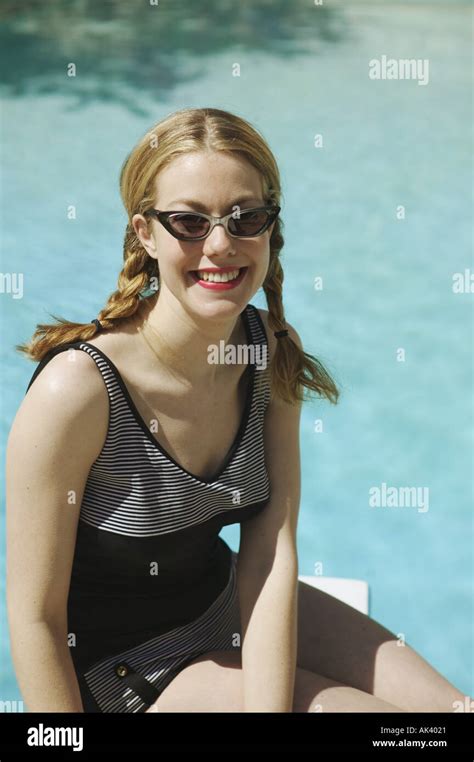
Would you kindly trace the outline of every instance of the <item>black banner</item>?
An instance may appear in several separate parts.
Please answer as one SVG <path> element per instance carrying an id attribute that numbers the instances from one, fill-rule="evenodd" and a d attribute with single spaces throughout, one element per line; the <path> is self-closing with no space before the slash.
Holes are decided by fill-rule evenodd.
<path id="1" fill-rule="evenodd" d="M 19 713 L 0 716 L 1 762 L 19 759 L 19 755 L 29 758 L 91 759 L 108 752 L 123 752 L 160 754 L 160 750 L 192 745 L 263 747 L 287 745 L 293 747 L 308 746 L 315 750 L 340 750 L 347 753 L 353 750 L 365 755 L 383 756 L 388 751 L 395 755 L 416 752 L 420 758 L 448 758 L 459 760 L 472 760 L 473 714 L 461 713 L 410 713 L 410 717 L 387 713 L 290 713 L 284 714 L 256 713 L 164 713 L 155 712 L 120 715 L 45 713 Z"/>

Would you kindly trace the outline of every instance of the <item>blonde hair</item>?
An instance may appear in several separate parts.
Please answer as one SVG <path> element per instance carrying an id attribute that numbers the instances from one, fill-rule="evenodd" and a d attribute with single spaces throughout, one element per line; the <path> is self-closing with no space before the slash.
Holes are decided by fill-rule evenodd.
<path id="1" fill-rule="evenodd" d="M 124 161 L 120 175 L 120 192 L 129 220 L 125 232 L 123 252 L 124 264 L 119 276 L 117 289 L 111 294 L 98 316 L 103 330 L 113 329 L 131 318 L 138 310 L 146 290 L 152 281 L 160 282 L 157 260 L 149 256 L 136 234 L 130 221 L 136 213 L 141 214 L 154 203 L 154 183 L 156 175 L 180 155 L 201 150 L 235 153 L 255 167 L 261 175 L 265 202 L 279 204 L 281 196 L 280 176 L 276 161 L 265 140 L 255 128 L 242 118 L 223 110 L 212 108 L 196 108 L 177 111 L 158 123 L 142 137 Z M 304 389 L 314 392 L 336 404 L 340 394 L 333 380 L 317 358 L 303 351 L 289 334 L 276 340 L 276 348 L 270 366 L 272 394 L 292 404 L 304 400 Z M 72 322 L 53 316 L 57 324 L 38 324 L 30 341 L 15 347 L 37 362 L 58 344 L 92 339 L 97 331 L 96 324 Z M 282 293 L 284 275 L 279 255 L 284 243 L 282 220 L 278 217 L 274 225 L 270 240 L 270 261 L 263 287 L 269 311 L 269 326 L 274 331 L 286 329 Z"/>

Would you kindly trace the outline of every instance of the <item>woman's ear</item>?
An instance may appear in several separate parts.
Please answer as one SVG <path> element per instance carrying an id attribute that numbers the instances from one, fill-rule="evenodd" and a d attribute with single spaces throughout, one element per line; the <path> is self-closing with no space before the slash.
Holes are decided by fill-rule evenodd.
<path id="1" fill-rule="evenodd" d="M 155 240 L 152 232 L 149 230 L 147 222 L 144 216 L 140 214 L 135 214 L 132 218 L 131 223 L 136 235 L 147 252 L 151 257 L 157 259 L 157 252 Z"/>

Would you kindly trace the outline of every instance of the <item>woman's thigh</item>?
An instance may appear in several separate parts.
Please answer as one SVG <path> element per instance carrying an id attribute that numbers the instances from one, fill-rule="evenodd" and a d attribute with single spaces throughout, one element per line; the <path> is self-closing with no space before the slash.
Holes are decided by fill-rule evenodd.
<path id="1" fill-rule="evenodd" d="M 204 654 L 187 665 L 164 690 L 147 712 L 243 712 L 243 687 L 240 651 L 215 651 Z M 402 709 L 352 687 L 341 684 L 331 679 L 298 667 L 296 671 L 293 712 L 402 712 Z"/>
<path id="2" fill-rule="evenodd" d="M 405 642 L 404 637 L 399 637 L 376 621 L 332 596 L 299 580 L 298 585 L 298 666 L 309 671 L 326 675 L 336 681 L 353 687 L 410 711 L 426 712 L 453 711 L 454 702 L 465 697 L 419 654 Z"/>

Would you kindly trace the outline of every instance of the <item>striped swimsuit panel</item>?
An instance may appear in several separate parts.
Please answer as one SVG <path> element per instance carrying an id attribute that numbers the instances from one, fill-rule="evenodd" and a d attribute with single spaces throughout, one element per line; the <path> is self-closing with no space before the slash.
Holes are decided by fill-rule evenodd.
<path id="1" fill-rule="evenodd" d="M 85 351 L 93 359 L 105 383 L 109 400 L 109 426 L 103 448 L 88 474 L 80 510 L 68 601 L 68 629 L 70 650 L 86 712 L 144 712 L 185 665 L 206 651 L 240 649 L 240 621 L 236 579 L 237 556 L 218 534 L 225 525 L 240 523 L 257 515 L 269 501 L 270 487 L 264 452 L 264 415 L 270 399 L 269 369 L 263 360 L 269 356 L 266 332 L 258 310 L 250 303 L 241 314 L 247 334 L 247 344 L 255 353 L 245 372 L 249 374 L 245 406 L 238 432 L 217 473 L 207 480 L 197 477 L 178 464 L 158 441 L 139 413 L 116 366 L 103 351 L 84 341 L 57 346 L 41 361 L 27 388 L 54 354 L 68 349 Z"/>

